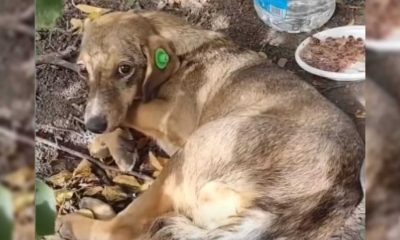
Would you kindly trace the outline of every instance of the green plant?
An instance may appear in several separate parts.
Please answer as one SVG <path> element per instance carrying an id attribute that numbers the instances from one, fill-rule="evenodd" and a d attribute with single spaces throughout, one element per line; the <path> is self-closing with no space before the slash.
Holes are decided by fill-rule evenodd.
<path id="1" fill-rule="evenodd" d="M 13 222 L 13 212 L 12 199 L 11 194 L 8 189 L 7 189 L 1 185 L 0 186 L 0 239 L 5 240 L 11 240 L 12 238 Z"/>
<path id="2" fill-rule="evenodd" d="M 36 10 L 35 15 L 36 29 L 39 30 L 47 30 L 51 29 L 55 26 L 56 22 L 63 12 L 63 9 L 64 5 L 63 0 L 36 0 Z"/>
<path id="3" fill-rule="evenodd" d="M 36 228 L 36 232 L 37 236 L 51 235 L 55 233 L 56 208 L 56 201 L 54 191 L 41 180 L 36 178 L 35 200 L 36 216 L 36 222 L 35 220 Z"/>

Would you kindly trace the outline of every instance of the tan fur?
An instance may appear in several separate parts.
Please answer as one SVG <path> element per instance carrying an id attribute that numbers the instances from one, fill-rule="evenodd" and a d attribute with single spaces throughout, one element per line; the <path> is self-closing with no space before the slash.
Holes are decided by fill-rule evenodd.
<path id="1" fill-rule="evenodd" d="M 100 158 L 104 158 L 112 156 L 116 163 L 119 168 L 123 171 L 131 171 L 138 157 L 138 153 L 135 149 L 129 150 L 124 147 L 128 144 L 132 144 L 133 138 L 129 131 L 119 128 L 112 132 L 99 135 L 94 139 L 88 147 L 89 151 L 92 156 Z"/>
<path id="2" fill-rule="evenodd" d="M 90 92 L 86 112 L 93 113 L 93 102 L 101 102 L 100 113 L 105 115 L 108 123 L 107 133 L 121 126 L 136 129 L 155 139 L 173 158 L 152 186 L 126 209 L 108 222 L 84 220 L 76 216 L 68 216 L 60 219 L 65 231 L 76 239 L 106 240 L 115 239 L 231 240 L 248 239 L 256 240 L 267 239 L 328 239 L 335 230 L 340 228 L 363 197 L 359 180 L 359 170 L 364 156 L 363 144 L 350 119 L 311 87 L 296 76 L 280 69 L 269 63 L 263 55 L 239 47 L 220 34 L 190 26 L 175 17 L 159 12 L 117 12 L 108 14 L 86 24 L 79 61 L 88 68 Z M 153 52 L 159 47 L 165 48 L 172 60 L 166 70 L 159 70 L 152 64 Z M 127 61 L 135 67 L 135 72 L 128 80 L 114 75 L 121 61 Z M 73 221 L 82 222 L 78 227 Z"/>

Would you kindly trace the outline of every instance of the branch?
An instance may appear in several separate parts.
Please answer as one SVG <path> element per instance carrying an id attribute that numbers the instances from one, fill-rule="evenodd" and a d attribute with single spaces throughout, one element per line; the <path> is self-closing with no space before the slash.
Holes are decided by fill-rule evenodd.
<path id="1" fill-rule="evenodd" d="M 35 146 L 35 143 L 33 137 L 31 137 L 20 134 L 17 132 L 2 126 L 0 126 L 0 135 L 6 136 L 8 138 L 14 139 L 19 142 L 29 145 L 33 147 Z"/>
<path id="2" fill-rule="evenodd" d="M 77 65 L 67 61 L 63 59 L 52 56 L 47 56 L 47 55 L 45 56 L 40 56 L 37 58 L 36 65 L 40 65 L 47 64 L 54 65 L 66 68 L 78 73 L 78 67 Z"/>
<path id="3" fill-rule="evenodd" d="M 36 6 L 32 5 L 29 7 L 20 14 L 19 15 L 19 19 L 23 21 L 27 21 L 34 18 L 35 7 Z"/>
<path id="4" fill-rule="evenodd" d="M 64 146 L 58 145 L 57 144 L 53 142 L 38 136 L 37 137 L 36 135 L 35 140 L 37 143 L 41 143 L 48 146 L 65 152 L 82 159 L 86 159 L 98 167 L 102 168 L 103 170 L 107 170 L 117 172 L 124 174 L 131 175 L 140 178 L 144 180 L 150 181 L 155 180 L 152 178 L 144 174 L 130 171 L 131 172 L 124 172 L 115 167 L 109 166 L 92 157 L 88 155 L 74 150 Z"/>
<path id="5" fill-rule="evenodd" d="M 42 65 L 47 64 L 59 66 L 69 69 L 77 73 L 79 69 L 77 64 L 66 61 L 65 59 L 73 57 L 71 56 L 76 53 L 77 49 L 75 46 L 69 46 L 64 50 L 60 52 L 56 52 L 43 55 L 37 56 L 36 61 L 36 65 Z"/>
<path id="6" fill-rule="evenodd" d="M 109 166 L 94 158 L 86 154 L 77 151 L 72 149 L 65 146 L 59 145 L 53 142 L 38 136 L 33 139 L 32 137 L 26 136 L 22 134 L 12 130 L 6 127 L 0 126 L 0 135 L 2 135 L 28 145 L 35 147 L 35 143 L 40 143 L 58 150 L 65 152 L 74 156 L 82 159 L 86 159 L 98 167 L 104 170 L 107 170 L 127 175 L 129 175 L 140 178 L 147 181 L 153 181 L 153 178 L 145 174 L 131 171 L 127 172 L 122 171 L 115 167 Z"/>

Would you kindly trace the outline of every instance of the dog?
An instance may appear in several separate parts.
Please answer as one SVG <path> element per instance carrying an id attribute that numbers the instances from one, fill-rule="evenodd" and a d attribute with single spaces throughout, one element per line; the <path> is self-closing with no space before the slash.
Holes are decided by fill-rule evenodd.
<path id="1" fill-rule="evenodd" d="M 364 155 L 364 144 L 351 119 L 312 87 L 295 75 L 272 64 L 265 55 L 239 47 L 222 34 L 191 26 L 177 17 L 161 12 L 128 11 L 108 13 L 85 23 L 80 53 L 78 61 L 81 76 L 86 79 L 90 89 L 85 114 L 86 129 L 99 134 L 110 134 L 110 140 L 117 144 L 119 134 L 113 134 L 123 128 L 133 128 L 153 138 L 171 156 L 171 160 L 148 190 L 135 199 L 126 209 L 110 220 L 95 220 L 74 214 L 59 217 L 56 230 L 64 238 L 83 240 L 126 240 L 141 239 L 164 240 L 270 240 L 329 239 L 333 232 L 342 226 L 363 198 L 360 180 L 360 170 Z"/>

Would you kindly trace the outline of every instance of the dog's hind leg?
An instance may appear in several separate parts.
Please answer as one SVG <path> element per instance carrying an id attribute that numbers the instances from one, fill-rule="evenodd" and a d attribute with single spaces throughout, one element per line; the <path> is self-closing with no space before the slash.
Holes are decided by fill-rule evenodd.
<path id="1" fill-rule="evenodd" d="M 161 217 L 153 224 L 150 233 L 151 239 L 158 240 L 232 240 L 247 239 L 252 240 L 263 239 L 264 233 L 275 220 L 275 216 L 264 209 L 258 209 L 255 205 L 254 200 L 259 195 L 257 184 L 250 180 L 247 166 L 240 166 L 234 162 L 240 162 L 241 157 L 234 154 L 237 139 L 239 134 L 237 129 L 249 119 L 244 117 L 221 119 L 208 123 L 196 131 L 188 140 L 183 149 L 173 156 L 171 162 L 175 165 L 173 174 L 176 184 L 172 184 L 168 192 L 171 192 L 175 213 L 183 215 Z M 257 159 L 259 156 L 247 156 L 247 159 Z"/>

